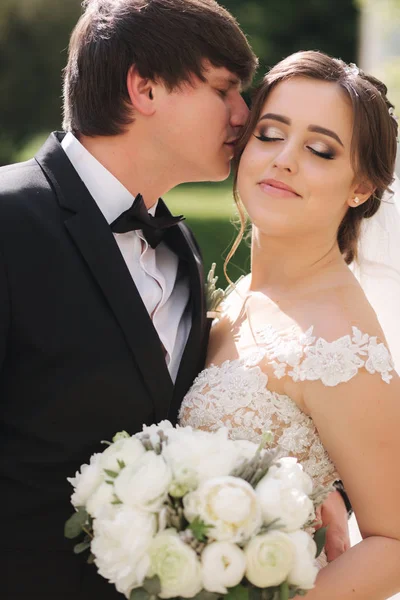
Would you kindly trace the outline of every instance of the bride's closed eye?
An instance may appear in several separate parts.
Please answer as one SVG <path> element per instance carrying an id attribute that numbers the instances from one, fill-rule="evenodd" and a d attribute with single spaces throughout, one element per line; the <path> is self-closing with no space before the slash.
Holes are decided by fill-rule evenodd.
<path id="1" fill-rule="evenodd" d="M 253 135 L 258 139 L 265 142 L 272 141 L 284 140 L 284 136 L 283 132 L 279 129 L 275 127 L 268 127 L 260 129 L 258 133 Z"/>
<path id="2" fill-rule="evenodd" d="M 285 137 L 284 133 L 278 128 L 271 126 L 270 127 L 262 128 L 252 135 L 256 138 L 262 142 L 269 142 L 284 141 Z M 326 160 L 331 160 L 335 158 L 335 153 L 331 147 L 321 141 L 316 141 L 311 144 L 306 144 L 306 148 L 314 155 L 318 157 L 322 158 Z"/>

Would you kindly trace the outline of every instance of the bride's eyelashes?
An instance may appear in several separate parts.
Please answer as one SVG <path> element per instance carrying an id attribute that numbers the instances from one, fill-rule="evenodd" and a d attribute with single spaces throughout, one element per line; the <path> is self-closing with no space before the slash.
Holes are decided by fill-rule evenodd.
<path id="1" fill-rule="evenodd" d="M 267 129 L 262 129 L 256 133 L 253 134 L 255 138 L 263 142 L 267 142 L 284 141 L 284 134 L 277 129 L 272 127 L 268 127 Z M 327 145 L 321 142 L 317 142 L 315 143 L 306 145 L 306 148 L 311 151 L 311 153 L 317 156 L 326 160 L 331 160 L 335 158 L 335 152 Z"/>

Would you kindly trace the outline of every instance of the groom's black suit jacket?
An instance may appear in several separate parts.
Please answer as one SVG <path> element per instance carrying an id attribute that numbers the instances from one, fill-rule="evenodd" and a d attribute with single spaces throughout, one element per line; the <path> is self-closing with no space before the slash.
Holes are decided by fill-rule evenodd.
<path id="1" fill-rule="evenodd" d="M 96 573 L 95 566 L 86 564 L 86 557 L 73 555 L 71 542 L 63 538 L 64 521 L 73 513 L 69 500 L 72 488 L 66 480 L 95 452 L 105 449 L 99 441 L 111 439 L 114 433 L 124 429 L 132 434 L 143 426 L 167 418 L 174 421 L 181 401 L 204 362 L 208 331 L 205 316 L 202 264 L 198 248 L 189 229 L 183 222 L 168 230 L 165 241 L 180 257 L 180 273 L 188 273 L 191 292 L 188 308 L 192 315 L 192 326 L 174 387 L 168 373 L 160 341 L 106 221 L 60 146 L 61 134 L 52 134 L 34 160 L 0 169 L 0 504 L 1 526 L 0 565 L 0 598 L 10 600 L 111 600 L 123 597 Z"/>

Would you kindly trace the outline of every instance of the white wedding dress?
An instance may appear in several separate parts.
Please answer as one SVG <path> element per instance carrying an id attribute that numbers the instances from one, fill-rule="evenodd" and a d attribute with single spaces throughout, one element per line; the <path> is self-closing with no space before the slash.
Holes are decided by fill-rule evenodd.
<path id="1" fill-rule="evenodd" d="M 360 369 L 364 369 L 374 377 L 380 377 L 389 384 L 394 365 L 386 346 L 373 337 L 353 327 L 352 333 L 331 342 L 313 336 L 313 327 L 302 334 L 292 328 L 283 334 L 278 332 L 271 326 L 266 326 L 256 332 L 257 345 L 235 360 L 228 360 L 220 365 L 210 365 L 199 374 L 183 401 L 179 415 L 180 425 L 212 431 L 226 426 L 232 439 L 245 439 L 258 442 L 265 431 L 271 431 L 274 436 L 273 444 L 281 446 L 285 454 L 296 457 L 313 480 L 315 485 L 329 486 L 340 477 L 322 444 L 312 419 L 303 412 L 290 397 L 269 390 L 269 379 L 289 377 L 294 381 L 319 380 L 326 386 L 343 385 L 358 374 Z"/>

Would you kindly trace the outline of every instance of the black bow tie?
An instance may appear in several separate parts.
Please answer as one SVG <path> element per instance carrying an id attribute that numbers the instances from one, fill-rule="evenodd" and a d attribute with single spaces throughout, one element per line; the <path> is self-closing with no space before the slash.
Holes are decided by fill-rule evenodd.
<path id="1" fill-rule="evenodd" d="M 149 214 L 141 194 L 137 194 L 131 207 L 125 211 L 115 220 L 111 223 L 110 227 L 114 233 L 124 233 L 135 230 L 141 229 L 146 240 L 153 249 L 158 245 L 164 236 L 165 230 L 175 225 L 184 219 L 182 215 L 176 217 L 171 214 L 166 206 L 160 198 L 154 217 Z"/>

